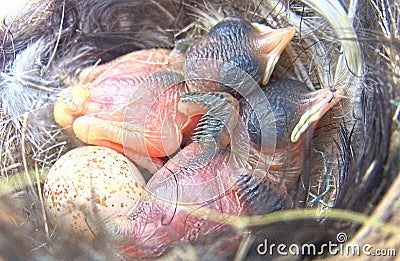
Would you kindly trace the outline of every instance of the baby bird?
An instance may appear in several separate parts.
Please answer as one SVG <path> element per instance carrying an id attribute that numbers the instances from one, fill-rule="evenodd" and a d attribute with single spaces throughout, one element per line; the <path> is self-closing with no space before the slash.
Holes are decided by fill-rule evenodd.
<path id="1" fill-rule="evenodd" d="M 186 52 L 178 47 L 172 51 L 159 49 L 143 50 L 128 54 L 108 63 L 84 69 L 79 77 L 79 83 L 62 91 L 54 107 L 54 116 L 57 123 L 63 127 L 72 126 L 75 135 L 85 143 L 112 148 L 124 154 L 138 165 L 152 173 L 156 172 L 162 165 L 166 157 L 172 155 L 189 140 L 199 118 L 205 112 L 189 109 L 194 113 L 182 113 L 177 107 L 182 96 L 189 92 L 194 92 L 193 96 L 203 96 L 197 92 L 204 93 L 203 101 L 209 97 L 209 92 L 219 91 L 232 93 L 231 88 L 238 86 L 249 86 L 242 82 L 244 78 L 253 83 L 252 87 L 259 88 L 257 83 L 267 81 L 280 54 L 294 34 L 294 29 L 267 29 L 261 25 L 249 23 L 240 18 L 226 18 L 211 29 L 209 33 L 190 46 Z M 223 66 L 218 68 L 203 64 L 205 58 L 213 64 Z M 236 77 L 238 71 L 246 73 L 245 77 Z M 234 98 L 221 93 L 229 102 Z M 221 84 L 216 85 L 207 79 L 212 79 Z M 193 99 L 190 106 L 197 107 Z M 217 79 L 211 78 L 218 71 Z M 208 105 L 218 108 L 217 103 Z"/>
<path id="2" fill-rule="evenodd" d="M 230 102 L 226 102 L 223 96 L 213 93 L 215 99 L 219 100 L 220 107 L 229 113 L 222 114 L 229 118 L 216 121 L 212 114 L 214 107 L 210 107 L 207 102 L 202 103 L 194 97 L 186 99 L 190 94 L 185 95 L 180 102 L 185 103 L 194 102 L 197 107 L 209 108 L 211 112 L 206 113 L 200 122 L 201 127 L 195 134 L 195 141 L 184 148 L 172 158 L 151 178 L 146 187 L 151 194 L 142 200 L 136 208 L 127 217 L 113 221 L 107 225 L 110 233 L 118 238 L 126 255 L 132 258 L 139 258 L 160 256 L 180 242 L 197 240 L 229 228 L 224 222 L 229 215 L 237 216 L 258 215 L 292 207 L 292 202 L 287 191 L 298 179 L 302 165 L 303 133 L 314 126 L 322 116 L 340 100 L 341 89 L 334 90 L 324 89 L 311 92 L 300 82 L 289 80 L 282 80 L 271 84 L 262 90 L 239 100 L 240 110 Z M 234 143 L 243 144 L 248 141 L 251 148 L 245 163 L 241 148 L 237 150 L 233 147 Z M 239 123 L 223 126 L 218 126 L 232 119 L 236 122 L 242 121 L 243 126 L 238 128 Z M 266 160 L 269 165 L 265 169 L 263 164 L 259 165 L 255 160 Z M 240 237 L 232 240 L 232 247 L 237 247 L 240 242 Z M 221 138 L 226 142 L 217 142 Z M 230 117 L 237 112 L 237 117 Z"/>
<path id="3" fill-rule="evenodd" d="M 183 94 L 187 92 L 182 74 L 167 66 L 175 62 L 170 55 L 170 51 L 161 49 L 150 49 L 131 53 L 105 64 L 84 69 L 80 75 L 80 83 L 63 90 L 54 106 L 54 114 L 56 122 L 63 127 L 72 126 L 75 135 L 85 143 L 112 148 L 124 154 L 137 164 L 153 173 L 161 166 L 162 162 L 161 158 L 174 153 L 180 146 L 188 119 L 176 110 L 176 105 Z"/>
<path id="4" fill-rule="evenodd" d="M 256 23 L 250 23 L 241 18 L 235 17 L 228 17 L 217 24 L 204 36 L 194 43 L 189 47 L 186 54 L 184 72 L 189 91 L 196 92 L 224 91 L 233 94 L 237 92 L 241 94 L 249 92 L 246 88 L 250 85 L 243 84 L 243 80 L 250 78 L 257 83 L 263 85 L 267 83 L 280 56 L 295 34 L 295 28 L 289 28 L 273 29 L 267 26 Z"/>
<path id="5" fill-rule="evenodd" d="M 329 89 L 321 89 L 314 91 L 310 91 L 305 84 L 293 80 L 283 79 L 274 82 L 254 93 L 240 99 L 241 118 L 247 131 L 250 148 L 247 160 L 248 166 L 256 172 L 258 167 L 263 171 L 268 168 L 268 179 L 282 183 L 288 190 L 296 182 L 303 167 L 303 153 L 305 138 L 304 133 L 309 130 L 313 130 L 317 123 L 325 114 L 330 109 L 342 98 L 344 93 L 343 88 Z"/>

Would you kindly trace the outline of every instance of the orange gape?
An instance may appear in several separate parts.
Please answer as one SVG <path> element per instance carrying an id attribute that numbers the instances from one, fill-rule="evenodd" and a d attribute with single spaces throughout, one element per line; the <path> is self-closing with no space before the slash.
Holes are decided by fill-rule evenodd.
<path id="1" fill-rule="evenodd" d="M 181 96 L 186 93 L 183 76 L 172 69 L 170 55 L 170 51 L 159 49 L 138 51 L 128 54 L 106 64 L 87 68 L 82 71 L 79 78 L 79 83 L 62 91 L 55 105 L 54 114 L 56 122 L 64 127 L 72 126 L 77 137 L 86 143 L 113 148 L 125 154 L 138 164 L 153 172 L 158 169 L 160 161 L 156 158 L 168 156 L 179 148 L 182 141 L 181 129 L 188 118 L 178 111 L 176 106 Z"/>

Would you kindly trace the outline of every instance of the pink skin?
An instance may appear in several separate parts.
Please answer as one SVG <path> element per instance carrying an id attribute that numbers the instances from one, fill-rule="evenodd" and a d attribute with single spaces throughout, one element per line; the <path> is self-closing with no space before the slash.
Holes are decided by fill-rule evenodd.
<path id="1" fill-rule="evenodd" d="M 250 190 L 256 181 L 247 182 L 245 177 L 238 178 L 231 184 L 230 174 L 240 172 L 248 176 L 253 175 L 229 160 L 231 155 L 225 148 L 231 139 L 226 134 L 207 129 L 216 139 L 219 150 L 214 150 L 209 146 L 202 146 L 198 143 L 192 143 L 185 147 L 164 165 L 153 166 L 157 158 L 146 162 L 140 161 L 148 158 L 146 154 L 153 148 L 156 153 L 164 147 L 158 145 L 152 148 L 151 137 L 171 145 L 176 151 L 180 144 L 174 134 L 171 143 L 165 141 L 160 133 L 160 122 L 164 122 L 163 128 L 173 126 L 180 130 L 176 135 L 181 136 L 187 126 L 194 126 L 187 121 L 193 114 L 202 115 L 215 108 L 202 105 L 201 95 L 197 94 L 181 97 L 186 91 L 183 85 L 167 77 L 177 76 L 175 72 L 165 71 L 148 80 L 143 80 L 143 65 L 132 75 L 123 72 L 130 62 L 137 62 L 136 58 L 94 69 L 94 75 L 82 73 L 91 81 L 66 90 L 66 96 L 71 95 L 75 104 L 71 104 L 62 95 L 55 108 L 64 124 L 69 119 L 77 135 L 85 142 L 121 149 L 142 166 L 153 167 L 155 174 L 146 187 L 152 195 L 143 199 L 128 217 L 111 222 L 108 228 L 112 234 L 120 236 L 121 242 L 117 245 L 130 257 L 152 257 L 161 255 L 182 240 L 196 240 L 229 229 L 224 222 L 226 215 L 249 215 L 260 214 L 290 206 L 290 200 L 287 200 L 287 187 L 298 178 L 298 169 L 301 165 L 300 157 L 303 139 L 291 141 L 291 130 L 297 126 L 303 112 L 315 107 L 311 114 L 317 116 L 305 121 L 304 126 L 315 126 L 317 120 L 338 101 L 329 90 L 322 90 L 303 96 L 290 92 L 291 88 L 276 92 L 279 97 L 285 97 L 283 116 L 281 126 L 287 133 L 277 140 L 277 151 L 269 153 L 268 148 L 258 148 L 262 153 L 275 156 L 268 173 L 256 191 Z M 205 93 L 204 98 L 220 97 L 223 101 L 221 110 L 217 109 L 216 114 L 231 132 L 235 127 L 237 118 L 232 117 L 231 110 L 225 110 L 227 104 L 237 110 L 237 103 L 233 97 L 227 94 L 216 94 Z M 149 51 L 140 51 L 134 55 L 144 55 L 142 62 L 153 68 L 144 74 L 150 74 L 163 63 L 153 63 L 154 54 Z M 287 174 L 287 152 L 292 160 L 288 167 L 295 168 L 293 174 L 284 178 L 285 182 L 281 183 L 283 170 Z M 295 117 L 288 117 L 287 103 L 292 105 Z M 233 237 L 231 247 L 235 248 L 241 239 Z M 126 140 L 134 141 L 127 148 L 122 146 Z M 154 129 L 159 136 L 145 136 L 146 132 L 152 134 Z M 143 149 L 147 153 L 137 156 Z M 257 195 L 268 196 L 257 199 Z M 166 57 L 162 50 L 161 57 Z M 182 103 L 186 98 L 189 103 Z M 299 128 L 300 134 L 305 129 Z M 267 94 L 270 99 L 273 94 Z M 251 144 L 256 148 L 258 144 Z M 159 96 L 162 100 L 156 101 Z"/>
<path id="2" fill-rule="evenodd" d="M 193 44 L 185 54 L 176 49 L 172 52 L 160 49 L 144 50 L 131 53 L 105 64 L 84 69 L 80 75 L 79 83 L 62 91 L 54 107 L 54 114 L 56 122 L 63 127 L 72 127 L 76 136 L 85 143 L 113 148 L 123 153 L 137 164 L 153 173 L 161 167 L 163 162 L 161 158 L 174 154 L 188 140 L 201 115 L 184 115 L 176 108 L 181 96 L 187 93 L 184 81 L 185 80 L 190 90 L 198 92 L 223 91 L 223 84 L 216 87 L 209 81 L 204 85 L 190 78 L 203 77 L 209 79 L 208 71 L 212 70 L 216 81 L 223 81 L 225 65 L 249 67 L 255 80 L 263 83 L 267 82 L 275 64 L 281 53 L 295 34 L 294 28 L 267 30 L 259 25 L 251 24 L 239 18 L 228 18 L 218 24 L 219 30 L 214 29 L 200 41 Z M 231 38 L 218 38 L 228 32 L 233 37 L 237 31 L 243 32 L 235 48 L 230 48 L 228 53 L 223 51 L 230 45 Z M 218 68 L 210 67 L 210 60 L 200 63 L 201 59 L 217 59 Z M 182 69 L 183 61 L 193 69 L 189 71 Z M 181 62 L 174 68 L 165 69 L 175 62 Z M 154 73 L 163 68 L 162 72 Z"/>
<path id="3" fill-rule="evenodd" d="M 160 256 L 176 244 L 182 241 L 194 241 L 205 236 L 210 235 L 229 229 L 228 225 L 224 224 L 224 220 L 230 215 L 238 216 L 251 214 L 245 203 L 247 197 L 241 198 L 241 192 L 236 184 L 228 184 L 227 173 L 237 171 L 238 166 L 229 162 L 229 153 L 222 151 L 217 151 L 213 156 L 213 152 L 205 151 L 198 143 L 192 143 L 182 150 L 151 178 L 146 187 L 151 194 L 141 201 L 129 217 L 116 220 L 108 224 L 108 230 L 118 238 L 117 245 L 128 258 L 140 258 Z M 230 238 L 232 245 L 228 246 L 233 249 L 239 245 L 241 236 Z M 285 197 L 284 191 L 280 197 Z M 197 166 L 192 163 L 197 161 Z"/>
<path id="4" fill-rule="evenodd" d="M 181 58 L 165 50 L 144 50 L 132 53 L 106 64 L 85 69 L 80 76 L 80 83 L 63 91 L 55 105 L 55 119 L 63 127 L 72 126 L 76 135 L 84 142 L 112 148 L 124 153 L 137 164 L 155 173 L 145 188 L 151 193 L 139 203 L 128 217 L 116 220 L 108 224 L 108 230 L 120 240 L 118 246 L 131 258 L 159 256 L 181 241 L 195 240 L 229 229 L 224 222 L 229 214 L 236 216 L 261 214 L 292 206 L 287 197 L 287 188 L 297 180 L 302 164 L 300 159 L 303 139 L 298 138 L 309 126 L 314 126 L 317 121 L 336 101 L 330 103 L 332 94 L 328 91 L 328 102 L 325 97 L 322 105 L 315 101 L 323 91 L 313 93 L 310 97 L 300 96 L 300 106 L 294 106 L 294 116 L 287 122 L 281 122 L 285 137 L 278 137 L 276 148 L 262 148 L 256 141 L 251 144 L 253 149 L 274 159 L 269 165 L 271 169 L 258 169 L 266 175 L 263 180 L 258 180 L 253 173 L 231 159 L 232 154 L 226 149 L 233 137 L 226 135 L 224 128 L 204 128 L 214 139 L 217 148 L 213 148 L 213 143 L 194 142 L 183 148 L 163 166 L 160 158 L 174 154 L 186 140 L 185 135 L 191 134 L 200 116 L 214 109 L 214 116 L 222 121 L 229 133 L 233 133 L 239 117 L 234 116 L 238 109 L 238 101 L 229 94 L 217 92 L 227 90 L 217 81 L 226 76 L 224 62 L 237 63 L 259 83 L 266 84 L 280 54 L 294 35 L 294 29 L 267 31 L 242 22 L 235 18 L 228 20 L 189 48 L 185 58 L 185 65 L 190 65 L 184 76 L 180 74 L 182 68 L 163 68 Z M 218 42 L 220 34 L 236 36 L 236 29 L 242 29 L 244 37 L 237 43 L 243 45 L 232 53 L 223 52 L 231 47 L 231 42 Z M 323 110 L 311 111 L 316 116 L 306 120 L 297 129 L 298 136 L 289 137 L 303 112 L 314 106 Z M 218 57 L 217 66 L 224 65 L 217 70 L 207 62 L 202 63 L 195 59 L 207 59 Z M 211 78 L 219 83 L 209 85 L 209 81 L 203 81 L 210 69 L 214 74 Z M 220 97 L 221 110 L 214 102 L 206 102 L 215 97 Z M 287 165 L 293 169 L 293 173 L 282 179 Z M 231 248 L 237 247 L 241 237 L 233 237 Z M 182 79 L 186 79 L 189 90 L 199 93 L 188 93 Z M 288 107 L 284 106 L 282 119 L 286 120 Z M 231 30 L 230 21 L 240 27 Z M 287 97 L 286 102 L 293 101 L 292 97 Z M 287 156 L 291 159 L 290 164 L 286 162 Z M 238 175 L 232 179 L 231 175 Z"/>
<path id="5" fill-rule="evenodd" d="M 299 82 L 283 80 L 277 84 L 271 84 L 270 88 L 264 90 L 272 104 L 255 103 L 262 108 L 260 118 L 266 121 L 267 125 L 274 121 L 276 133 L 266 132 L 268 140 L 270 134 L 277 137 L 275 151 L 270 151 L 257 144 L 258 137 L 253 135 L 251 141 L 253 149 L 270 156 L 269 169 L 248 169 L 238 161 L 241 157 L 234 159 L 235 154 L 225 149 L 226 144 L 221 144 L 219 148 L 212 149 L 194 142 L 184 148 L 164 165 L 148 182 L 146 189 L 150 192 L 128 216 L 108 223 L 108 231 L 118 238 L 118 247 L 128 258 L 143 258 L 160 256 L 181 242 L 200 240 L 230 230 L 229 225 L 224 222 L 231 215 L 236 216 L 257 215 L 292 207 L 292 201 L 288 195 L 288 190 L 298 179 L 303 162 L 304 136 L 295 141 L 291 141 L 291 133 L 298 125 L 300 119 L 309 112 L 316 117 L 310 117 L 307 124 L 313 129 L 321 117 L 340 100 L 343 90 L 339 89 L 335 91 L 325 89 L 312 92 L 307 91 L 305 85 Z M 225 251 L 232 251 L 239 246 L 241 235 L 229 237 L 229 245 L 225 247 Z M 251 108 L 243 104 L 242 117 L 250 117 L 253 112 Z M 259 96 L 247 97 L 258 100 Z M 197 105 L 196 110 L 205 108 Z M 239 134 L 233 139 L 241 139 Z M 274 118 L 269 117 L 273 111 Z M 257 176 L 253 171 L 263 175 Z M 246 127 L 251 128 L 248 121 Z M 233 129 L 235 126 L 226 125 Z"/>
<path id="6" fill-rule="evenodd" d="M 172 63 L 173 57 L 166 50 L 143 50 L 122 57 L 110 63 L 84 70 L 81 75 L 81 83 L 62 92 L 60 98 L 55 105 L 55 119 L 62 126 L 72 126 L 77 137 L 87 143 L 113 148 L 124 153 L 137 164 L 155 173 L 147 186 L 150 196 L 142 200 L 129 217 L 110 223 L 108 228 L 114 235 L 119 235 L 122 240 L 119 245 L 130 258 L 159 256 L 177 243 L 183 240 L 195 240 L 228 228 L 224 221 L 227 215 L 248 215 L 277 210 L 287 206 L 285 188 L 266 179 L 262 181 L 252 177 L 251 173 L 239 166 L 236 161 L 230 161 L 230 153 L 226 149 L 231 137 L 224 132 L 224 128 L 212 129 L 212 123 L 205 130 L 210 132 L 216 142 L 217 150 L 207 139 L 192 143 L 185 147 L 163 166 L 160 157 L 168 156 L 177 151 L 185 139 L 184 135 L 191 132 L 196 125 L 198 118 L 209 110 L 216 112 L 212 117 L 220 118 L 230 133 L 235 127 L 237 118 L 237 102 L 230 94 L 222 93 L 209 94 L 210 91 L 225 91 L 224 85 L 213 86 L 206 85 L 199 87 L 199 83 L 190 79 L 194 70 L 187 72 L 186 79 L 191 91 L 204 92 L 204 97 L 195 93 L 187 96 L 187 91 L 179 74 L 181 68 L 164 69 L 160 72 L 158 70 Z M 235 52 L 219 57 L 218 64 L 225 66 L 224 61 L 233 66 L 237 63 L 258 82 L 266 83 L 279 55 L 293 37 L 294 29 L 277 30 L 272 32 L 265 32 L 235 19 L 231 29 L 229 19 L 223 26 L 209 34 L 201 44 L 209 43 L 206 49 L 206 58 L 198 55 L 204 52 L 193 45 L 186 56 L 185 64 L 191 64 L 193 68 L 199 65 L 196 59 L 212 58 L 226 48 L 229 37 L 221 42 L 213 42 L 220 32 L 224 35 L 227 30 L 232 35 L 243 26 L 244 36 Z M 227 67 L 217 71 L 216 80 L 221 80 Z M 259 193 L 249 192 L 250 188 L 260 183 Z M 231 247 L 236 247 L 240 238 L 233 238 Z M 215 104 L 204 99 L 215 99 Z M 229 174 L 240 175 L 230 179 Z"/>
<path id="7" fill-rule="evenodd" d="M 77 137 L 86 143 L 113 148 L 127 156 L 136 163 L 152 172 L 156 171 L 161 165 L 160 157 L 164 157 L 176 151 L 182 143 L 185 126 L 190 125 L 187 117 L 178 111 L 176 106 L 181 96 L 187 92 L 183 82 L 183 77 L 171 70 L 159 70 L 172 63 L 168 50 L 154 49 L 131 53 L 106 64 L 85 69 L 80 76 L 80 84 L 64 89 L 55 105 L 54 114 L 57 122 L 64 127 L 72 126 Z"/>

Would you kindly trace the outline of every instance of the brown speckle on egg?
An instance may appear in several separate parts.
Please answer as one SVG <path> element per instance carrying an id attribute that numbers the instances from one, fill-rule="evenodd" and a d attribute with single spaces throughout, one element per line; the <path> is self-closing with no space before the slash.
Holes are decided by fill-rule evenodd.
<path id="1" fill-rule="evenodd" d="M 138 202 L 144 193 L 145 182 L 139 170 L 128 160 L 121 154 L 113 150 L 106 148 L 94 146 L 86 146 L 72 150 L 60 158 L 50 170 L 44 185 L 44 196 L 46 209 L 49 217 L 53 224 L 67 233 L 72 229 L 74 233 L 77 233 L 89 239 L 93 239 L 93 233 L 95 234 L 100 231 L 105 223 L 116 217 L 126 215 Z"/>

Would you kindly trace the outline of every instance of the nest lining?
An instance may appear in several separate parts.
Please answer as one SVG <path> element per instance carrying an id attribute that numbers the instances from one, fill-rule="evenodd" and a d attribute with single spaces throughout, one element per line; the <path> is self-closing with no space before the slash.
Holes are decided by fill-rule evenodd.
<path id="1" fill-rule="evenodd" d="M 138 1 L 34 1 L 14 18 L 7 18 L 2 36 L 1 111 L 1 176 L 6 180 L 17 175 L 12 201 L 20 198 L 25 206 L 14 210 L 16 216 L 23 217 L 20 230 L 36 229 L 41 232 L 32 234 L 21 241 L 32 250 L 26 254 L 48 256 L 61 251 L 67 256 L 91 255 L 93 259 L 101 260 L 110 257 L 102 251 L 103 241 L 99 245 L 85 244 L 73 252 L 74 241 L 67 245 L 66 249 L 60 250 L 60 242 L 70 241 L 45 229 L 41 204 L 35 176 L 44 177 L 49 167 L 65 152 L 81 144 L 54 124 L 50 111 L 58 90 L 74 79 L 83 68 L 91 64 L 108 61 L 133 50 L 157 47 L 172 48 L 177 39 L 194 38 L 205 33 L 218 21 L 229 15 L 239 15 L 251 21 L 268 24 L 272 27 L 294 26 L 299 32 L 291 45 L 283 54 L 272 77 L 276 79 L 281 77 L 297 79 L 306 83 L 310 89 L 329 88 L 339 85 L 348 87 L 342 103 L 326 115 L 317 128 L 305 168 L 313 171 L 302 174 L 302 181 L 299 185 L 296 207 L 314 207 L 323 212 L 335 207 L 370 213 L 398 173 L 395 156 L 400 141 L 393 136 L 390 148 L 391 130 L 399 126 L 393 122 L 395 107 L 387 103 L 398 95 L 398 56 L 393 47 L 398 45 L 398 6 L 384 1 L 371 1 L 367 3 L 349 2 L 343 7 L 337 2 L 332 2 L 334 16 L 317 1 L 248 1 L 232 4 L 222 1 L 212 1 L 205 3 L 170 1 L 151 2 L 144 4 Z M 318 222 L 318 226 L 345 229 L 352 233 L 359 224 L 324 220 Z M 193 250 L 197 254 L 206 252 L 201 245 Z M 371 23 L 364 13 L 374 13 Z M 115 259 L 118 254 L 114 253 L 110 256 Z M 328 239 L 333 233 L 325 235 Z"/>

